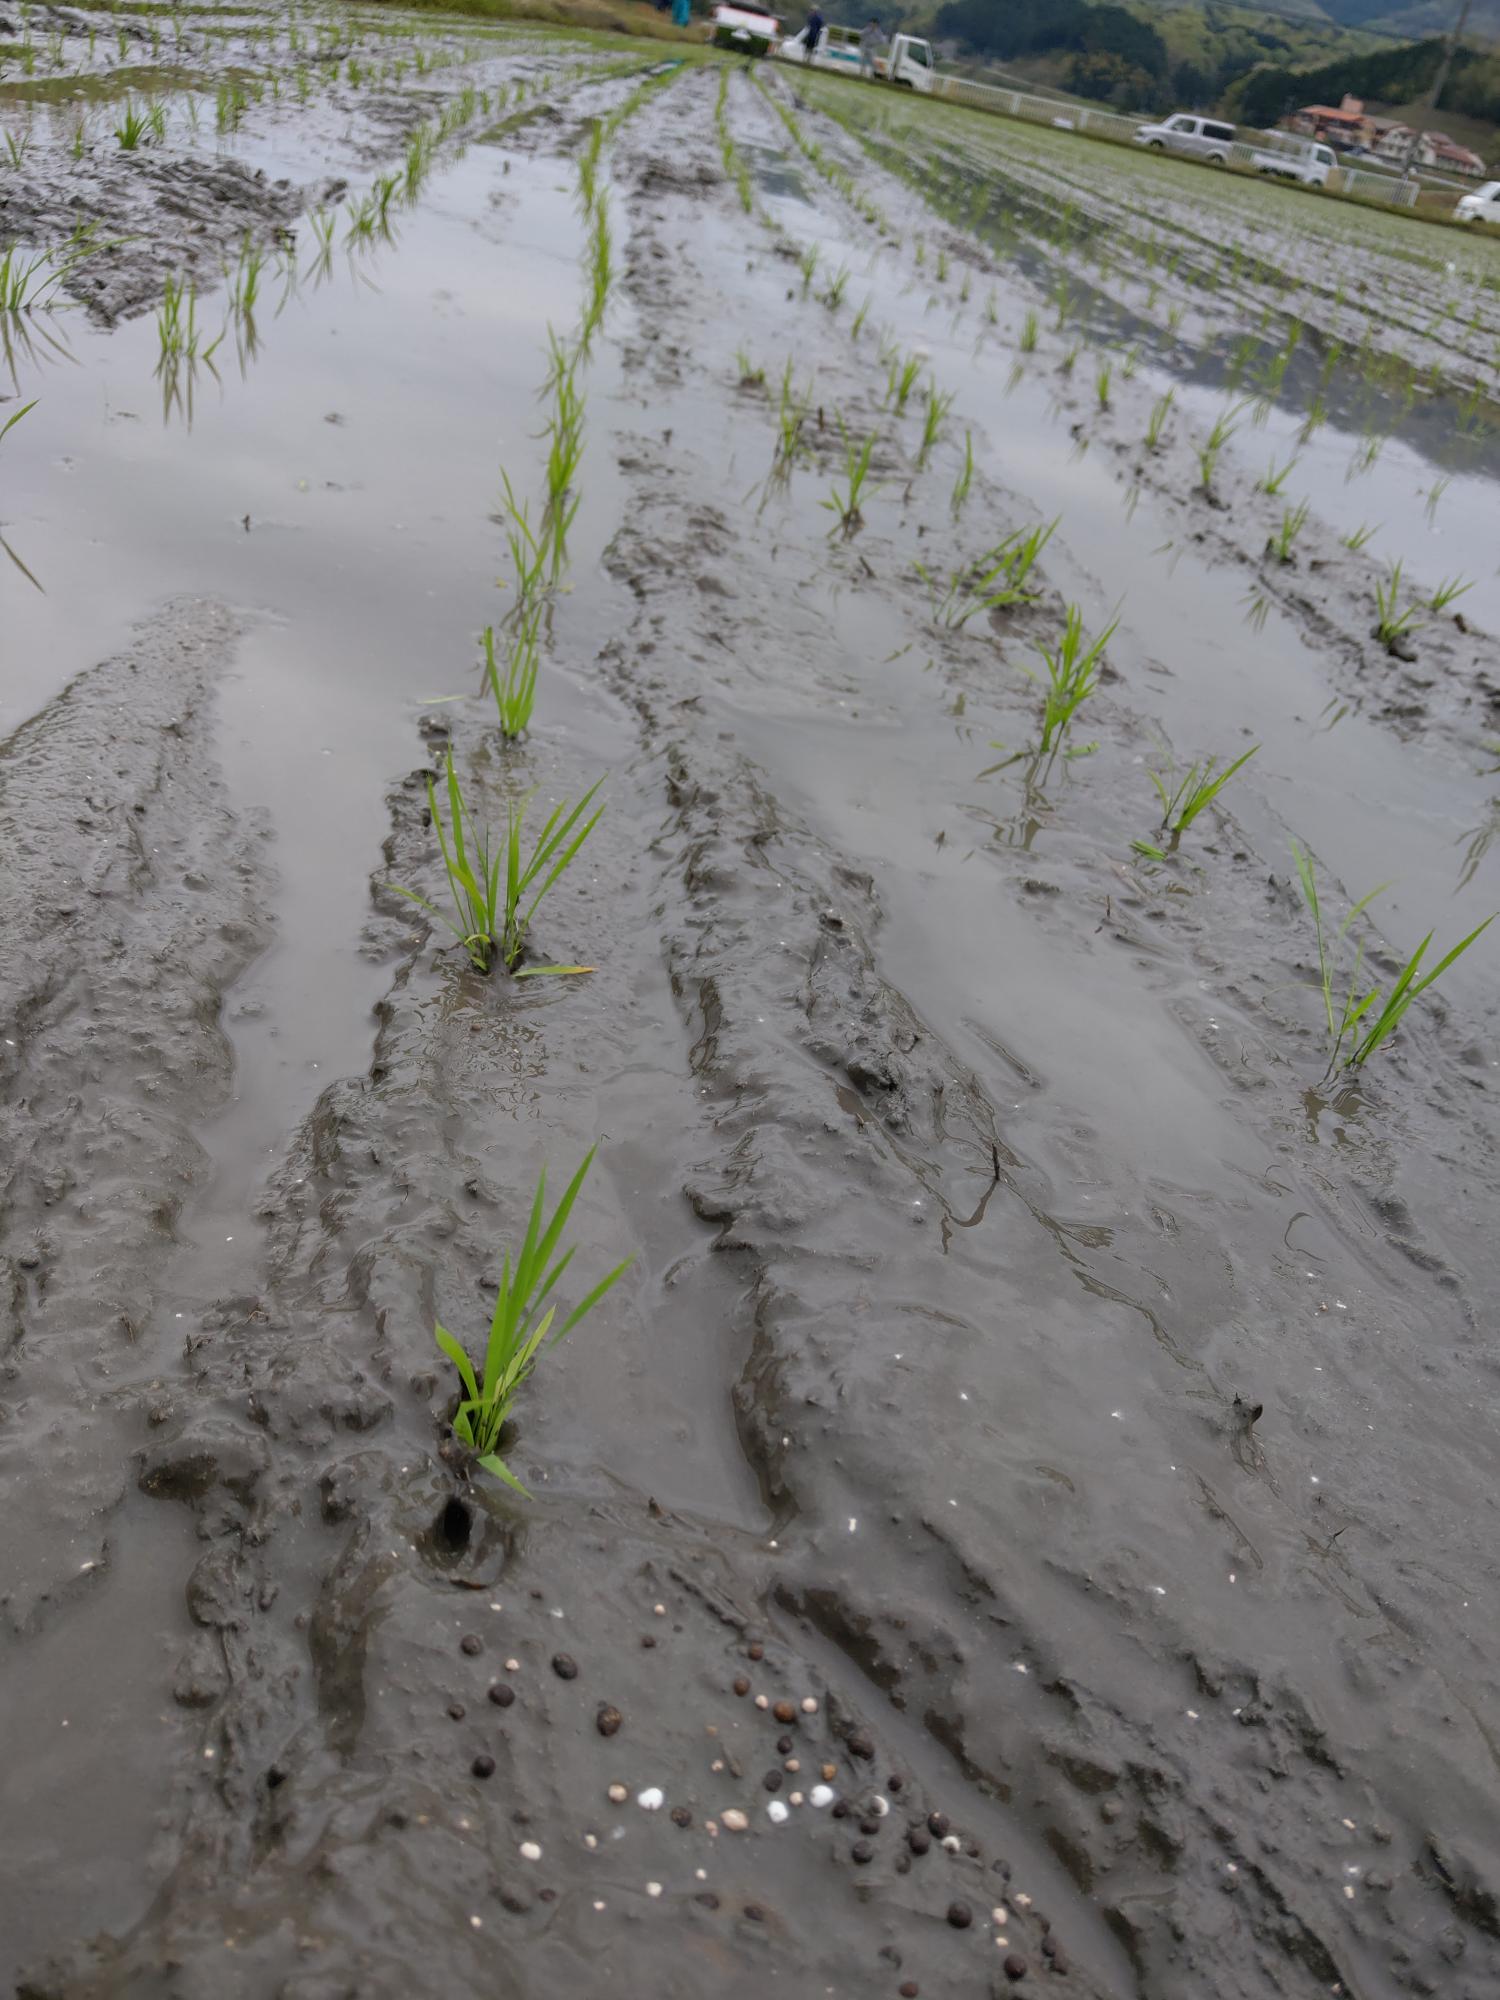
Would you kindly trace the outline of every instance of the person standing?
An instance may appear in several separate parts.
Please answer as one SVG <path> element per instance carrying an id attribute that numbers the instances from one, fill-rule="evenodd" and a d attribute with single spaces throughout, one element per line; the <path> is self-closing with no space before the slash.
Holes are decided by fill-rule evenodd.
<path id="1" fill-rule="evenodd" d="M 876 60 L 889 43 L 877 19 L 870 17 L 860 34 L 860 52 L 861 74 L 873 79 L 876 73 Z"/>
<path id="2" fill-rule="evenodd" d="M 809 13 L 804 33 L 804 60 L 810 63 L 823 31 L 824 19 L 819 7 L 815 4 Z"/>
<path id="3" fill-rule="evenodd" d="M 691 12 L 690 0 L 672 0 L 672 18 L 674 25 L 680 28 L 685 28 L 690 24 Z"/>

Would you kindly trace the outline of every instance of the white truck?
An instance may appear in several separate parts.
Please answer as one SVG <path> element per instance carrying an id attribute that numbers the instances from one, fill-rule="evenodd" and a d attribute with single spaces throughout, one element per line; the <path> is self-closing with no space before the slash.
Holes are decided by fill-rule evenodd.
<path id="1" fill-rule="evenodd" d="M 809 57 L 806 29 L 779 41 L 773 52 L 780 60 L 857 77 L 873 73 L 874 79 L 923 93 L 933 91 L 934 61 L 929 41 L 899 33 L 867 64 L 862 54 L 859 29 L 835 25 L 825 25 Z"/>
<path id="2" fill-rule="evenodd" d="M 1331 174 L 1337 170 L 1337 158 L 1330 147 L 1313 139 L 1279 130 L 1268 130 L 1262 135 L 1265 143 L 1251 148 L 1250 164 L 1259 172 L 1295 180 L 1304 185 L 1326 187 Z"/>

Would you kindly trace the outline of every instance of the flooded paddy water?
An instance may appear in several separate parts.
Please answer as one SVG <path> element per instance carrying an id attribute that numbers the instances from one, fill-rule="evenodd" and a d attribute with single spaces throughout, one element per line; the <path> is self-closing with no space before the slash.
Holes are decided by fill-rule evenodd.
<path id="1" fill-rule="evenodd" d="M 1493 1344 L 1497 930 L 1480 936 L 1365 1066 L 1330 1069 L 1317 943 L 1290 844 L 1313 856 L 1331 946 L 1384 992 L 1429 929 L 1437 958 L 1500 906 L 1500 573 L 1495 556 L 1500 245 L 972 115 L 631 42 L 380 11 L 3 9 L 0 252 L 44 261 L 4 328 L 0 448 L 0 1279 L 3 1283 L 0 1979 L 20 1995 L 403 1995 L 502 1980 L 521 1994 L 653 1993 L 1486 1996 L 1500 1990 Z M 600 786 L 605 815 L 536 916 L 531 961 L 591 965 L 576 977 L 487 976 L 392 883 L 444 900 L 425 782 L 447 751 L 490 827 Z M 524 1500 L 456 1450 L 439 1321 L 477 1354 L 544 1163 L 556 1192 L 594 1144 L 563 1301 L 635 1261 L 519 1393 L 503 1446 Z M 561 367 L 583 399 L 575 514 L 544 607 L 535 717 L 507 744 L 482 677 L 481 632 L 517 626 L 505 483 L 537 524 Z M 1038 754 L 1043 664 L 1074 608 L 1104 667 L 1054 754 Z M 1256 752 L 1176 841 L 1150 783 Z M 1012 603 L 983 607 L 975 570 L 1004 537 L 1056 524 Z M 850 456 L 870 438 L 867 488 L 846 534 Z"/>

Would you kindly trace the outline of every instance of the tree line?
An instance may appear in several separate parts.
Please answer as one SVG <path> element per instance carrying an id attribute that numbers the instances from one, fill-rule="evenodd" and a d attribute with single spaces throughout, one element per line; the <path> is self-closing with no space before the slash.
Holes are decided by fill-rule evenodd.
<path id="1" fill-rule="evenodd" d="M 1421 97 L 1432 85 L 1444 46 L 1441 36 L 1335 60 L 1307 69 L 1274 60 L 1293 49 L 1270 25 L 1238 35 L 1239 46 L 1216 62 L 1172 61 L 1168 46 L 1154 27 L 1110 0 L 945 0 L 935 15 L 934 32 L 999 61 L 1056 52 L 1068 56 L 1062 86 L 1080 96 L 1128 110 L 1180 107 L 1224 112 L 1249 125 L 1265 126 L 1303 103 L 1337 102 L 1344 93 L 1396 105 Z M 1441 106 L 1500 124 L 1500 56 L 1483 56 L 1461 46 L 1456 52 Z"/>

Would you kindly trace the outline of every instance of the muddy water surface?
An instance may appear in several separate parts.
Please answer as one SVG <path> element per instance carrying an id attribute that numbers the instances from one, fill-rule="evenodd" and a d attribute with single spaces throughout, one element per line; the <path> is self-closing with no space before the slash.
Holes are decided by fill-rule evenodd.
<path id="1" fill-rule="evenodd" d="M 732 71 L 723 118 L 752 173 L 752 216 L 723 172 L 713 67 L 684 69 L 612 131 L 601 164 L 614 237 L 610 308 L 587 361 L 583 487 L 529 739 L 503 750 L 477 688 L 478 632 L 507 609 L 500 471 L 539 493 L 549 330 L 577 327 L 587 238 L 573 151 L 638 79 L 572 80 L 506 133 L 457 132 L 383 240 L 319 269 L 312 224 L 297 224 L 298 287 L 164 400 L 152 318 L 60 322 L 70 354 L 16 380 L 40 404 L 4 443 L 5 618 L 4 1480 L 6 1499 L 4 1974 L 23 1994 L 394 1994 L 503 1976 L 521 1992 L 822 1993 L 1487 1994 L 1497 1983 L 1492 1541 L 1493 944 L 1486 936 L 1364 1075 L 1330 1080 L 1288 839 L 1309 843 L 1333 908 L 1390 876 L 1372 959 L 1463 932 L 1493 908 L 1493 568 L 1399 660 L 1367 636 L 1372 554 L 1345 550 L 1336 422 L 1309 440 L 1299 561 L 1269 567 L 1260 459 L 1288 449 L 1296 411 L 1247 415 L 1211 506 L 1185 473 L 1210 414 L 1192 353 L 1144 352 L 1092 416 L 1090 365 L 1016 347 L 1045 282 L 932 214 L 916 265 L 913 191 L 812 108 L 803 129 L 902 232 L 885 234 L 801 153 L 752 79 Z M 606 776 L 607 817 L 537 922 L 537 955 L 595 964 L 582 980 L 483 980 L 386 880 L 438 891 L 423 775 L 448 744 L 492 824 L 521 790 L 551 802 Z M 575 1227 L 585 1274 L 634 1253 L 623 1282 L 527 1385 L 508 1452 L 531 1502 L 470 1477 L 451 1448 L 435 1318 L 475 1346 L 542 1162 L 557 1176 L 600 1144 Z M 464 90 L 583 62 L 534 38 L 447 44 L 453 62 L 345 102 L 250 112 L 234 145 L 296 191 L 400 161 L 408 89 L 429 119 Z M 1035 664 L 1073 602 L 1092 634 L 1118 616 L 1106 678 L 1074 728 L 1092 755 L 1037 760 Z M 1015 526 L 1059 518 L 1026 603 L 949 627 L 929 591 Z M 1154 832 L 1148 764 L 1259 752 L 1164 863 L 1131 849 Z M 953 404 L 935 449 L 887 405 L 888 357 L 916 352 Z M 877 441 L 861 531 L 829 534 L 841 423 Z M 786 360 L 809 408 L 790 476 L 770 477 Z M 1394 440 L 1360 478 L 1372 515 L 1422 475 Z M 836 310 L 796 264 L 810 243 L 852 276 Z M 1176 427 L 1159 455 L 1139 447 L 1150 405 L 1176 381 Z M 1440 495 L 1435 516 L 1493 490 L 1478 459 Z M 1423 583 L 1474 559 L 1465 526 Z"/>

